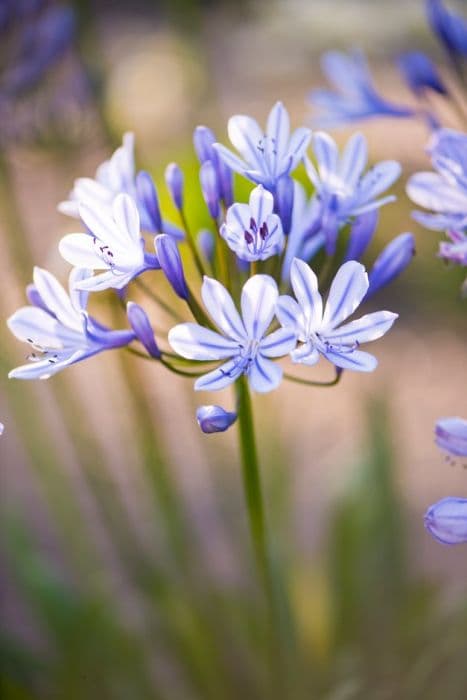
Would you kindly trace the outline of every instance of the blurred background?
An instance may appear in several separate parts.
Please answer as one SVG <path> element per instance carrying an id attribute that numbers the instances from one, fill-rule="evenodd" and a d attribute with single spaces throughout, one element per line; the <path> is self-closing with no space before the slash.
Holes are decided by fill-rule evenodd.
<path id="1" fill-rule="evenodd" d="M 90 359 L 43 383 L 8 381 L 6 372 L 25 361 L 25 348 L 7 333 L 4 320 L 25 301 L 24 288 L 36 263 L 66 280 L 69 268 L 58 255 L 57 241 L 77 226 L 55 210 L 77 176 L 90 175 L 120 142 L 124 130 L 135 131 L 139 164 L 152 172 L 162 194 L 164 166 L 174 159 L 185 169 L 190 224 L 199 228 L 210 223 L 200 193 L 191 133 L 196 124 L 208 124 L 225 143 L 228 116 L 247 112 L 263 122 L 276 99 L 284 100 L 295 127 L 312 119 L 306 96 L 310 89 L 324 83 L 318 60 L 326 48 L 365 49 L 383 95 L 410 102 L 392 62 L 400 51 L 419 47 L 442 63 L 440 52 L 425 23 L 423 2 L 346 0 L 161 0 L 49 2 L 45 0 L 0 0 L 0 297 L 1 329 L 0 418 L 6 429 L 0 440 L 1 696 L 6 699 L 221 699 L 269 697 L 264 612 L 255 576 L 244 511 L 235 429 L 224 435 L 202 436 L 193 417 L 199 402 L 233 406 L 232 395 L 196 396 L 189 381 L 122 351 Z M 439 236 L 413 223 L 403 185 L 412 172 L 429 166 L 424 150 L 428 132 L 422 123 L 390 119 L 358 125 L 369 140 L 372 161 L 394 157 L 404 164 L 396 203 L 386 206 L 368 258 L 370 263 L 388 240 L 406 229 L 416 233 L 418 255 L 406 273 L 373 303 L 401 314 L 395 328 L 375 349 L 381 365 L 369 376 L 348 373 L 334 389 L 315 389 L 288 384 L 271 395 L 254 397 L 268 516 L 284 587 L 291 599 L 288 633 L 290 698 L 329 700 L 438 698 L 458 700 L 467 696 L 467 562 L 464 549 L 440 547 L 423 530 L 423 512 L 431 502 L 447 495 L 467 495 L 465 464 L 445 462 L 433 442 L 433 425 L 440 415 L 465 415 L 465 304 L 458 294 L 463 275 L 436 259 Z M 122 328 L 126 321 L 109 293 L 92 296 L 92 313 Z M 145 301 L 154 323 L 167 329 L 170 320 Z M 162 206 L 175 223 L 178 218 L 164 193 Z M 332 133 L 342 144 L 353 130 L 345 128 Z"/>

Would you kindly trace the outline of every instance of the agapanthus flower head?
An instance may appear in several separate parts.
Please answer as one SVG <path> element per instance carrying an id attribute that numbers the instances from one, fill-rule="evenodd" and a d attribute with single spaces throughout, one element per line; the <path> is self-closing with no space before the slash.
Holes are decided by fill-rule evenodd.
<path id="1" fill-rule="evenodd" d="M 354 217 L 377 208 L 395 199 L 393 195 L 379 197 L 400 176 L 401 166 L 395 161 L 382 161 L 363 174 L 367 161 L 367 148 L 365 139 L 361 133 L 354 134 L 349 140 L 341 156 L 335 142 L 330 135 L 323 132 L 314 132 L 312 142 L 313 150 L 316 160 L 316 167 L 309 158 L 305 160 L 306 171 L 315 189 L 315 195 L 320 207 L 320 230 L 325 235 L 327 253 L 332 255 L 335 250 L 339 229 Z"/>
<path id="2" fill-rule="evenodd" d="M 467 21 L 460 15 L 447 9 L 441 0 L 426 0 L 426 10 L 428 20 L 433 31 L 449 53 L 455 58 L 458 56 L 467 56 Z"/>
<path id="3" fill-rule="evenodd" d="M 247 261 L 265 260 L 274 255 L 278 254 L 282 251 L 285 239 L 280 217 L 273 213 L 274 201 L 272 194 L 260 185 L 251 191 L 248 205 L 243 203 L 235 203 L 228 209 L 225 223 L 221 226 L 220 233 L 230 247 L 240 259 Z"/>
<path id="4" fill-rule="evenodd" d="M 101 164 L 96 171 L 95 178 L 82 177 L 75 180 L 73 188 L 68 199 L 59 204 L 58 208 L 62 213 L 80 219 L 80 204 L 95 210 L 110 210 L 116 196 L 123 193 L 128 194 L 136 203 L 140 218 L 142 229 L 150 232 L 167 233 L 181 240 L 184 236 L 182 231 L 175 226 L 161 219 L 158 197 L 154 183 L 150 175 L 145 171 L 136 172 L 135 167 L 134 142 L 134 133 L 128 132 L 123 135 L 123 143 L 113 154 L 110 159 Z"/>
<path id="5" fill-rule="evenodd" d="M 453 545 L 467 542 L 467 499 L 454 497 L 446 497 L 431 506 L 425 514 L 424 519 L 425 527 L 431 536 L 436 540 L 442 544 Z"/>
<path id="6" fill-rule="evenodd" d="M 467 420 L 457 417 L 447 417 L 438 420 L 435 427 L 435 441 L 438 446 L 452 455 L 467 457 Z"/>
<path id="7" fill-rule="evenodd" d="M 34 271 L 34 283 L 35 295 L 41 299 L 41 306 L 26 306 L 16 311 L 7 321 L 8 327 L 18 339 L 29 344 L 33 351 L 29 356 L 30 362 L 11 371 L 8 377 L 23 379 L 45 379 L 68 366 L 105 350 L 126 346 L 136 338 L 134 330 L 110 330 L 89 316 L 86 311 L 88 293 L 76 289 L 77 285 L 89 277 L 92 272 L 73 268 L 69 280 L 69 294 L 54 276 L 45 270 L 36 267 Z"/>
<path id="8" fill-rule="evenodd" d="M 88 277 L 79 282 L 80 288 L 95 291 L 111 288 L 122 289 L 136 276 L 149 269 L 159 269 L 160 265 L 155 254 L 145 253 L 143 239 L 141 235 L 139 214 L 134 200 L 127 194 L 119 194 L 113 201 L 111 209 L 103 209 L 96 203 L 84 203 L 79 206 L 79 214 L 87 229 L 87 233 L 71 233 L 60 239 L 59 250 L 65 260 L 76 267 L 86 268 L 100 272 L 93 277 Z"/>
<path id="9" fill-rule="evenodd" d="M 237 413 L 227 411 L 220 406 L 216 405 L 204 405 L 198 407 L 196 411 L 196 416 L 198 424 L 203 433 L 208 434 L 224 432 L 237 420 Z"/>
<path id="10" fill-rule="evenodd" d="M 223 361 L 220 366 L 195 381 L 195 390 L 220 390 L 235 382 L 243 373 L 247 376 L 251 388 L 257 392 L 269 392 L 278 386 L 282 378 L 282 368 L 270 359 L 283 356 L 292 350 L 296 343 L 295 329 L 281 328 L 267 333 L 274 317 L 278 295 L 277 283 L 270 276 L 259 274 L 250 278 L 243 287 L 241 298 L 241 317 L 228 290 L 217 280 L 205 277 L 202 287 L 202 299 L 210 317 L 218 330 L 214 331 L 194 323 L 179 324 L 170 330 L 168 337 L 171 347 L 181 356 L 192 360 L 207 361 Z"/>
<path id="11" fill-rule="evenodd" d="M 414 115 L 414 111 L 408 107 L 392 103 L 380 96 L 376 90 L 365 58 L 362 52 L 356 51 L 347 54 L 339 51 L 329 51 L 322 56 L 321 63 L 323 72 L 334 89 L 330 90 L 322 89 L 312 90 L 309 96 L 309 100 L 312 106 L 318 108 L 318 113 L 313 120 L 323 128 L 327 128 L 377 116 L 402 117 L 409 117 Z"/>
<path id="12" fill-rule="evenodd" d="M 277 102 L 272 109 L 267 120 L 266 131 L 262 130 L 258 123 L 253 118 L 243 115 L 237 115 L 230 118 L 228 124 L 228 133 L 230 141 L 240 154 L 241 158 L 219 143 L 213 145 L 220 157 L 228 167 L 257 184 L 262 184 L 265 188 L 274 191 L 278 181 L 282 176 L 290 174 L 297 166 L 304 156 L 311 137 L 311 131 L 303 126 L 290 134 L 290 121 L 287 111 L 281 102 Z"/>
<path id="13" fill-rule="evenodd" d="M 452 229 L 460 232 L 467 227 L 467 134 L 450 129 L 443 128 L 434 133 L 429 143 L 428 149 L 433 165 L 437 172 L 420 172 L 413 175 L 407 183 L 407 193 L 414 203 L 427 209 L 431 210 L 436 213 L 414 212 L 413 217 L 421 224 L 431 229 L 438 230 Z"/>
<path id="14" fill-rule="evenodd" d="M 410 51 L 399 56 L 398 63 L 402 75 L 408 86 L 417 97 L 421 97 L 428 90 L 436 92 L 442 95 L 447 95 L 447 90 L 436 66 L 430 58 L 424 53 L 420 51 Z"/>
<path id="15" fill-rule="evenodd" d="M 359 349 L 360 345 L 380 338 L 390 329 L 398 315 L 388 311 L 373 312 L 349 323 L 344 323 L 356 310 L 366 295 L 369 286 L 368 277 L 363 266 L 354 260 L 344 263 L 338 271 L 332 283 L 325 306 L 318 288 L 318 279 L 308 264 L 298 259 L 294 259 L 291 268 L 291 283 L 295 298 L 288 295 L 280 296 L 277 305 L 277 316 L 283 327 L 296 331 L 299 344 L 291 353 L 291 357 L 294 362 L 311 366 L 316 364 L 322 355 L 338 368 L 369 372 L 375 369 L 377 361 L 374 356 Z"/>
<path id="16" fill-rule="evenodd" d="M 467 234 L 461 231 L 447 230 L 446 235 L 451 241 L 442 241 L 439 246 L 439 251 L 438 255 L 445 260 L 457 264 L 464 266 L 467 266 Z"/>

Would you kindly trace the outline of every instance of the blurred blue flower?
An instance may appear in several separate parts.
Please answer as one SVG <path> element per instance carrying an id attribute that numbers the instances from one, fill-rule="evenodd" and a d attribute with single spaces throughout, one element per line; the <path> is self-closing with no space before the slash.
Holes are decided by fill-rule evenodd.
<path id="1" fill-rule="evenodd" d="M 371 75 L 365 58 L 362 52 L 356 51 L 348 54 L 337 51 L 329 51 L 322 56 L 321 63 L 323 72 L 335 90 L 318 89 L 312 90 L 309 96 L 309 100 L 312 106 L 317 107 L 319 111 L 314 121 L 322 127 L 327 128 L 372 117 L 380 117 L 384 116 L 405 118 L 414 116 L 414 110 L 408 107 L 391 103 L 379 95 L 374 87 Z"/>
<path id="2" fill-rule="evenodd" d="M 428 21 L 433 31 L 449 53 L 454 59 L 458 56 L 467 56 L 467 22 L 464 17 L 456 13 L 448 11 L 441 0 L 426 0 L 426 10 Z"/>
<path id="3" fill-rule="evenodd" d="M 166 233 L 181 240 L 184 236 L 183 232 L 171 223 L 162 221 L 157 192 L 151 176 L 146 171 L 140 171 L 135 175 L 134 134 L 128 131 L 123 137 L 122 146 L 116 149 L 110 159 L 101 164 L 98 168 L 94 179 L 85 177 L 76 179 L 68 199 L 58 205 L 59 212 L 79 219 L 80 204 L 96 210 L 111 210 L 113 201 L 118 194 L 124 193 L 130 195 L 137 205 L 143 230 L 158 233 Z"/>
<path id="4" fill-rule="evenodd" d="M 451 262 L 465 266 L 467 266 L 467 234 L 460 231 L 449 230 L 445 232 L 451 242 L 445 241 L 441 241 L 439 248 L 439 257 Z"/>
<path id="5" fill-rule="evenodd" d="M 453 455 L 460 456 L 467 456 L 467 420 L 457 417 L 446 417 L 438 420 L 435 427 L 435 442 L 439 447 Z"/>
<path id="6" fill-rule="evenodd" d="M 447 95 L 447 90 L 442 80 L 437 68 L 431 59 L 424 53 L 420 51 L 410 51 L 401 55 L 398 60 L 398 64 L 402 74 L 408 86 L 417 97 L 422 97 L 426 90 L 431 90 L 443 95 Z"/>
<path id="7" fill-rule="evenodd" d="M 407 193 L 414 203 L 437 213 L 413 212 L 413 218 L 423 225 L 431 229 L 440 230 L 451 229 L 457 231 L 461 231 L 467 227 L 467 134 L 443 128 L 434 133 L 429 144 L 428 151 L 431 156 L 432 163 L 437 172 L 420 172 L 413 175 L 407 183 Z"/>
<path id="8" fill-rule="evenodd" d="M 55 277 L 45 270 L 36 267 L 34 271 L 34 285 L 35 293 L 41 300 L 41 306 L 28 306 L 20 308 L 7 321 L 8 327 L 19 340 L 29 343 L 34 351 L 29 357 L 30 363 L 16 368 L 9 373 L 9 377 L 23 379 L 45 379 L 68 366 L 105 350 L 126 346 L 136 338 L 134 330 L 110 330 L 99 323 L 87 314 L 86 309 L 88 293 L 76 290 L 77 284 L 89 278 L 90 271 L 73 268 L 69 280 L 69 295 Z"/>
<path id="9" fill-rule="evenodd" d="M 425 526 L 430 535 L 439 542 L 443 544 L 452 545 L 459 544 L 467 542 L 467 499 L 463 498 L 450 497 L 446 497 L 436 503 L 429 508 L 425 514 L 424 519 Z"/>
<path id="10" fill-rule="evenodd" d="M 325 236 L 326 251 L 330 256 L 334 253 L 340 228 L 349 222 L 351 218 L 377 208 L 396 199 L 392 195 L 377 199 L 382 192 L 392 185 L 400 175 L 401 167 L 396 161 L 386 161 L 380 162 L 363 175 L 367 160 L 367 148 L 365 139 L 362 134 L 356 133 L 349 139 L 341 158 L 336 144 L 332 137 L 324 132 L 314 132 L 312 144 L 317 163 L 316 167 L 307 157 L 304 161 L 308 176 L 315 188 L 315 196 L 319 203 L 320 230 Z"/>
<path id="11" fill-rule="evenodd" d="M 410 263 L 415 253 L 415 240 L 412 233 L 407 232 L 401 234 L 396 237 L 384 248 L 375 261 L 369 275 L 369 288 L 367 294 L 367 298 L 383 287 L 387 285 L 400 275 Z"/>
<path id="12" fill-rule="evenodd" d="M 192 360 L 207 361 L 227 360 L 221 366 L 197 379 L 195 383 L 195 390 L 220 390 L 231 384 L 243 374 L 247 375 L 250 386 L 254 391 L 264 393 L 277 388 L 282 378 L 282 369 L 270 359 L 284 356 L 292 350 L 296 343 L 295 330 L 280 328 L 267 335 L 267 331 L 274 317 L 278 293 L 276 282 L 269 275 L 255 275 L 248 280 L 243 287 L 241 298 L 242 317 L 238 312 L 230 294 L 221 283 L 206 276 L 202 286 L 202 300 L 219 333 L 194 323 L 179 324 L 170 330 L 168 337 L 171 347 L 181 356 Z"/>
<path id="13" fill-rule="evenodd" d="M 234 251 L 240 259 L 250 261 L 265 260 L 274 255 L 280 254 L 283 248 L 285 239 L 280 218 L 273 211 L 274 202 L 272 194 L 260 185 L 252 190 L 249 200 L 249 204 L 241 203 L 235 203 L 228 209 L 225 222 L 220 229 L 220 234 L 226 241 L 230 249 Z"/>
<path id="14" fill-rule="evenodd" d="M 128 194 L 120 194 L 114 199 L 110 214 L 106 209 L 102 211 L 98 203 L 79 205 L 79 214 L 88 231 L 84 233 L 72 233 L 63 237 L 59 244 L 59 251 L 65 260 L 76 267 L 86 268 L 103 272 L 79 281 L 79 288 L 91 291 L 98 291 L 110 288 L 123 289 L 132 279 L 148 269 L 160 269 L 160 264 L 155 254 L 144 253 L 144 241 L 141 236 L 139 212 L 133 199 Z"/>
<path id="15" fill-rule="evenodd" d="M 203 433 L 208 434 L 220 432 L 225 432 L 237 419 L 237 412 L 229 412 L 217 405 L 204 405 L 197 408 L 196 415 L 199 426 Z"/>
<path id="16" fill-rule="evenodd" d="M 277 305 L 277 315 L 281 324 L 297 333 L 300 345 L 290 353 L 293 362 L 300 363 L 311 366 L 317 363 L 321 355 L 340 368 L 367 372 L 375 369 L 377 361 L 374 356 L 359 349 L 361 343 L 376 340 L 385 334 L 391 327 L 398 315 L 388 311 L 375 312 L 340 326 L 358 307 L 366 295 L 369 283 L 365 269 L 360 263 L 353 261 L 345 262 L 338 271 L 332 283 L 324 310 L 322 297 L 318 289 L 318 279 L 307 263 L 295 258 L 291 267 L 291 281 L 296 300 L 289 295 L 280 296 Z"/>
<path id="17" fill-rule="evenodd" d="M 305 153 L 311 137 L 311 133 L 309 129 L 302 127 L 296 130 L 290 136 L 290 122 L 288 113 L 281 102 L 276 102 L 269 115 L 265 133 L 253 118 L 243 115 L 237 115 L 230 118 L 228 124 L 228 134 L 231 142 L 240 154 L 241 158 L 219 143 L 214 144 L 214 147 L 229 168 L 256 183 L 261 184 L 269 190 L 274 191 L 279 179 L 295 170 Z"/>

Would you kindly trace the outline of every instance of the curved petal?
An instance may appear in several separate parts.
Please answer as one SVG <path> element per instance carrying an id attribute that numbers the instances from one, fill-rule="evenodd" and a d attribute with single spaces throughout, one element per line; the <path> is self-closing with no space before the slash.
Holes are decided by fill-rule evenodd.
<path id="1" fill-rule="evenodd" d="M 287 161 L 289 164 L 289 172 L 295 169 L 304 156 L 310 142 L 312 135 L 311 130 L 305 127 L 300 127 L 294 131 L 290 139 L 286 153 L 279 167 L 280 172 L 278 174 L 283 174 L 283 170 Z"/>
<path id="2" fill-rule="evenodd" d="M 463 191 L 459 188 L 449 183 L 438 174 L 433 172 L 421 172 L 412 176 L 409 180 L 406 187 L 406 191 L 411 200 L 418 205 L 434 211 L 450 214 L 458 214 L 467 210 L 467 193 Z"/>
<path id="3" fill-rule="evenodd" d="M 277 160 L 280 160 L 287 150 L 290 132 L 290 122 L 288 113 L 281 101 L 278 101 L 273 107 L 268 117 L 266 131 L 267 136 L 273 145 L 276 155 Z"/>
<path id="4" fill-rule="evenodd" d="M 9 372 L 8 377 L 11 378 L 27 380 L 46 379 L 72 364 L 92 354 L 82 350 L 78 350 L 63 358 L 60 361 L 51 363 L 49 360 L 42 360 L 38 362 L 32 362 L 18 367 Z"/>
<path id="5" fill-rule="evenodd" d="M 242 174 L 248 169 L 248 165 L 231 151 L 227 148 L 221 144 L 216 143 L 212 146 L 217 152 L 224 163 L 235 172 Z"/>
<path id="6" fill-rule="evenodd" d="M 240 153 L 247 163 L 255 166 L 262 170 L 262 163 L 263 159 L 262 154 L 258 147 L 260 146 L 263 140 L 263 132 L 256 121 L 252 118 L 245 115 L 237 115 L 230 118 L 228 122 L 228 133 L 230 141 Z"/>
<path id="7" fill-rule="evenodd" d="M 259 393 L 266 393 L 278 387 L 282 379 L 283 371 L 279 365 L 259 354 L 258 354 L 250 367 L 248 374 L 248 378 L 251 389 Z"/>
<path id="8" fill-rule="evenodd" d="M 92 276 L 92 270 L 88 269 L 78 268 L 74 267 L 70 273 L 69 278 L 69 293 L 71 302 L 74 308 L 79 314 L 86 309 L 88 298 L 88 292 L 76 289 L 76 285 Z"/>
<path id="9" fill-rule="evenodd" d="M 360 133 L 356 133 L 348 141 L 340 160 L 338 171 L 340 178 L 344 181 L 353 189 L 357 183 L 366 165 L 368 156 L 367 151 L 367 146 L 365 137 Z"/>
<path id="10" fill-rule="evenodd" d="M 257 223 L 258 227 L 273 213 L 274 201 L 272 194 L 261 185 L 260 185 L 253 189 L 250 195 L 249 204 L 252 216 Z"/>
<path id="11" fill-rule="evenodd" d="M 357 203 L 361 205 L 373 199 L 391 186 L 400 175 L 401 171 L 401 165 L 396 161 L 384 161 L 377 164 L 366 173 L 360 181 L 357 190 Z"/>
<path id="12" fill-rule="evenodd" d="M 29 306 L 18 309 L 7 321 L 8 329 L 20 340 L 39 347 L 48 348 L 62 348 L 65 344 L 74 345 L 81 340 L 80 335 L 77 331 L 64 327 L 52 316 L 41 308 Z"/>
<path id="13" fill-rule="evenodd" d="M 296 297 L 309 325 L 316 327 L 321 324 L 323 313 L 322 297 L 318 289 L 318 280 L 316 275 L 307 263 L 297 258 L 292 261 L 290 277 L 293 289 Z"/>
<path id="14" fill-rule="evenodd" d="M 204 304 L 211 318 L 220 330 L 228 337 L 237 341 L 241 341 L 246 335 L 245 328 L 231 296 L 225 287 L 219 281 L 205 276 L 202 287 L 201 294 Z"/>
<path id="15" fill-rule="evenodd" d="M 238 343 L 226 338 L 218 333 L 194 323 L 184 323 L 176 326 L 169 331 L 168 340 L 173 350 L 183 357 L 196 360 L 204 361 L 225 359 L 233 356 L 238 353 L 239 348 Z"/>
<path id="16" fill-rule="evenodd" d="M 299 347 L 291 353 L 291 358 L 293 362 L 299 364 L 303 364 L 307 366 L 314 366 L 318 362 L 320 358 L 320 354 L 318 350 L 314 347 L 312 343 L 306 343 Z"/>
<path id="17" fill-rule="evenodd" d="M 316 157 L 319 175 L 322 180 L 325 181 L 336 172 L 339 155 L 337 145 L 330 135 L 324 132 L 314 132 L 312 138 L 312 147 Z"/>
<path id="18" fill-rule="evenodd" d="M 245 230 L 249 231 L 250 225 L 250 221 L 252 213 L 249 205 L 242 203 L 235 203 L 227 210 L 226 223 L 227 227 L 237 234 L 243 236 Z"/>
<path id="19" fill-rule="evenodd" d="M 337 329 L 326 334 L 326 340 L 330 340 L 333 345 L 336 341 L 351 344 L 356 343 L 358 344 L 373 341 L 383 336 L 391 327 L 399 315 L 388 311 L 380 311 L 368 314 Z"/>
<path id="20" fill-rule="evenodd" d="M 272 358 L 281 357 L 288 354 L 295 348 L 297 341 L 297 335 L 294 328 L 280 328 L 268 335 L 261 341 L 260 350 L 261 354 L 267 357 Z"/>
<path id="21" fill-rule="evenodd" d="M 49 310 L 63 325 L 77 330 L 81 330 L 81 320 L 80 316 L 74 308 L 68 295 L 63 287 L 53 275 L 46 270 L 35 266 L 33 276 L 34 284 L 42 300 Z"/>
<path id="22" fill-rule="evenodd" d="M 108 264 L 104 261 L 103 257 L 97 254 L 93 237 L 85 233 L 71 233 L 63 237 L 59 243 L 59 251 L 62 257 L 69 263 L 77 267 L 88 268 L 94 270 L 108 269 Z"/>
<path id="23" fill-rule="evenodd" d="M 122 289 L 138 274 L 138 270 L 133 270 L 126 272 L 117 272 L 113 270 L 110 270 L 84 279 L 75 283 L 75 289 L 91 292 L 92 291 L 96 292 L 111 288 L 112 289 Z"/>
<path id="24" fill-rule="evenodd" d="M 287 295 L 283 295 L 278 298 L 276 306 L 276 314 L 279 321 L 284 328 L 292 328 L 298 331 L 303 325 L 303 313 L 298 303 L 291 297 Z"/>
<path id="25" fill-rule="evenodd" d="M 331 330 L 337 326 L 355 311 L 364 297 L 368 289 L 369 284 L 367 274 L 363 265 L 355 261 L 348 261 L 341 266 L 333 280 L 326 304 L 323 317 L 323 326 Z"/>
<path id="26" fill-rule="evenodd" d="M 197 379 L 194 386 L 195 390 L 199 390 L 214 391 L 223 389 L 235 381 L 243 372 L 243 365 L 235 360 L 230 360 L 229 362 L 225 363 L 216 369 L 208 373 Z"/>
<path id="27" fill-rule="evenodd" d="M 123 235 L 129 237 L 135 244 L 140 245 L 140 218 L 137 206 L 133 199 L 127 194 L 123 193 L 118 195 L 113 202 L 112 209 L 113 215 L 116 223 Z"/>
<path id="28" fill-rule="evenodd" d="M 273 278 L 267 275 L 261 275 L 252 276 L 244 285 L 241 296 L 241 303 L 242 315 L 245 328 L 247 334 L 250 339 L 260 340 L 269 326 L 274 316 L 278 293 L 277 285 Z"/>
<path id="29" fill-rule="evenodd" d="M 358 350 L 351 352 L 344 352 L 340 353 L 336 351 L 330 350 L 323 353 L 326 358 L 336 366 L 345 369 L 350 369 L 355 371 L 370 372 L 374 370 L 378 363 L 374 356 L 366 352 Z"/>

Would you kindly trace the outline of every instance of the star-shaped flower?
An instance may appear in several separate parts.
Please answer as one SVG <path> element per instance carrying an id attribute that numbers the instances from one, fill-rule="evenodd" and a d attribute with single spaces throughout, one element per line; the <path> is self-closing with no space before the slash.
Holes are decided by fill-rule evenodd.
<path id="1" fill-rule="evenodd" d="M 252 191 L 249 200 L 249 204 L 241 203 L 235 203 L 228 209 L 225 222 L 220 229 L 220 233 L 227 243 L 240 259 L 250 261 L 265 260 L 272 256 L 280 253 L 283 249 L 285 238 L 280 218 L 273 213 L 274 201 L 273 196 L 260 185 Z"/>
<path id="2" fill-rule="evenodd" d="M 365 296 L 369 286 L 368 277 L 363 266 L 355 261 L 350 261 L 341 266 L 334 279 L 323 312 L 323 301 L 318 289 L 318 281 L 316 275 L 304 261 L 295 258 L 291 267 L 291 281 L 296 300 L 287 295 L 279 297 L 277 308 L 277 315 L 283 327 L 295 330 L 300 345 L 292 351 L 291 356 L 294 362 L 312 366 L 317 363 L 321 355 L 340 368 L 361 371 L 373 371 L 378 363 L 374 356 L 359 349 L 361 343 L 375 340 L 385 334 L 391 327 L 398 315 L 387 311 L 383 311 L 371 313 L 349 323 L 342 324 L 357 308 Z"/>
<path id="3" fill-rule="evenodd" d="M 230 118 L 228 124 L 228 134 L 231 142 L 240 154 L 241 158 L 221 144 L 213 144 L 223 161 L 234 171 L 246 177 L 257 184 L 261 184 L 269 190 L 274 191 L 278 180 L 295 169 L 304 155 L 311 137 L 311 131 L 303 127 L 296 130 L 290 136 L 290 122 L 288 113 L 281 102 L 276 102 L 269 115 L 265 133 L 253 118 L 243 115 L 237 115 Z"/>
<path id="4" fill-rule="evenodd" d="M 65 260 L 76 267 L 102 271 L 95 276 L 84 279 L 78 283 L 80 290 L 97 291 L 109 288 L 122 289 L 135 277 L 148 269 L 159 269 L 160 265 L 156 255 L 145 253 L 143 239 L 140 232 L 140 220 L 137 208 L 132 198 L 126 194 L 119 194 L 112 204 L 111 214 L 97 205 L 81 204 L 79 208 L 80 216 L 89 233 L 71 233 L 62 238 L 59 245 L 60 252 Z"/>
<path id="5" fill-rule="evenodd" d="M 296 334 L 294 329 L 282 328 L 266 334 L 275 314 L 278 291 L 275 281 L 269 275 L 255 275 L 244 284 L 241 297 L 241 317 L 236 308 L 231 296 L 224 286 L 215 280 L 205 276 L 202 288 L 202 297 L 204 304 L 218 331 L 214 331 L 194 323 L 183 323 L 171 329 L 168 336 L 169 342 L 175 352 L 188 359 L 204 361 L 225 361 L 217 368 L 196 380 L 195 390 L 220 390 L 232 383 L 243 374 L 247 375 L 251 388 L 258 392 L 267 392 L 278 387 L 282 377 L 282 369 L 270 359 L 284 356 L 296 346 Z"/>
<path id="6" fill-rule="evenodd" d="M 45 379 L 68 366 L 105 350 L 126 346 L 137 337 L 134 331 L 127 330 L 109 330 L 89 316 L 86 311 L 88 293 L 76 290 L 77 283 L 83 281 L 90 275 L 90 271 L 75 269 L 71 272 L 69 280 L 69 295 L 55 277 L 45 270 L 36 267 L 34 271 L 34 285 L 29 290 L 29 295 L 33 305 L 20 308 L 8 320 L 8 327 L 19 340 L 29 343 L 33 350 L 29 358 L 30 362 L 11 371 L 8 377 L 23 379 Z"/>

